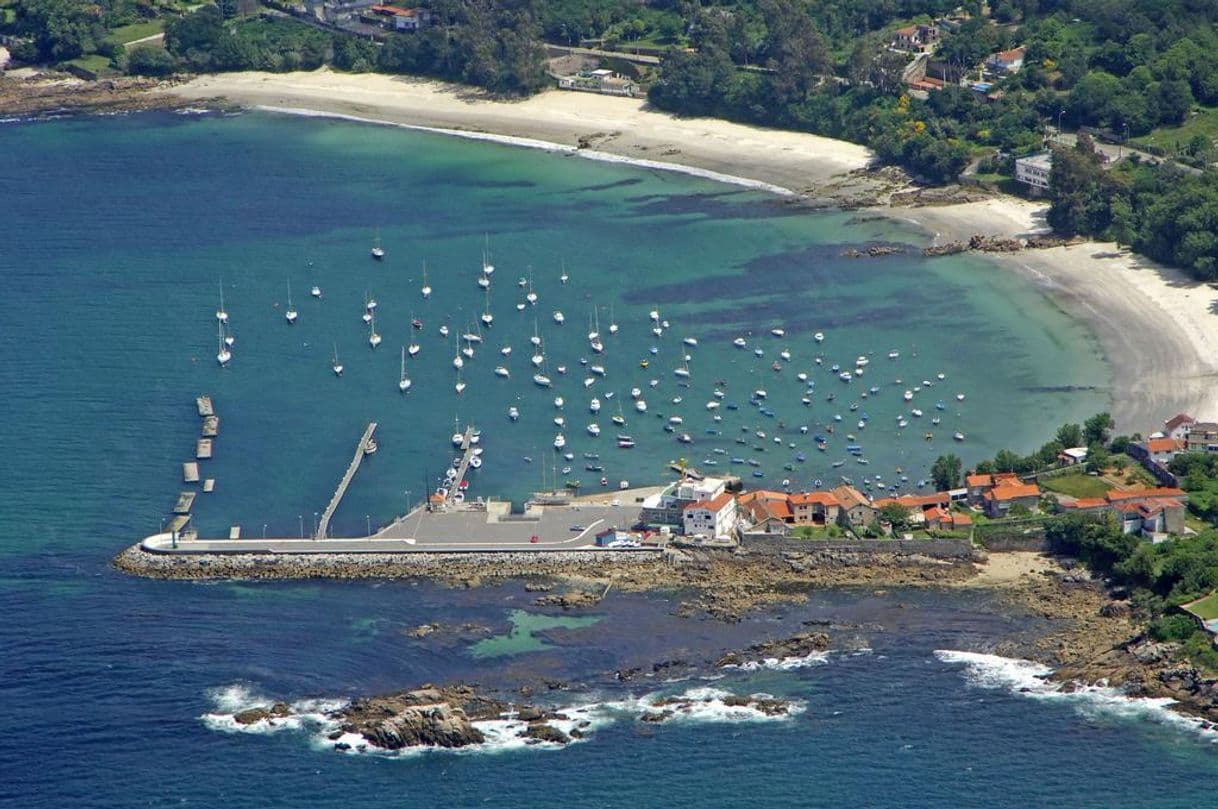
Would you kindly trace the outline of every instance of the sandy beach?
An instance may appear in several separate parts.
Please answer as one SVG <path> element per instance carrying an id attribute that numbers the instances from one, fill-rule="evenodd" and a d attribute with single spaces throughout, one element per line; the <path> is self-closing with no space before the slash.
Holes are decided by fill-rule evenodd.
<path id="1" fill-rule="evenodd" d="M 864 171 L 874 159 L 866 147 L 813 135 L 759 128 L 710 119 L 681 119 L 647 108 L 645 101 L 552 90 L 522 101 L 494 100 L 468 88 L 420 79 L 372 74 L 339 74 L 325 69 L 307 74 L 234 73 L 203 77 L 161 90 L 191 103 L 222 99 L 238 105 L 334 115 L 443 130 L 462 135 L 520 139 L 523 145 L 548 146 L 589 157 L 642 161 L 725 180 L 748 181 L 771 190 L 830 201 L 874 197 L 893 190 L 891 181 Z M 1067 247 L 992 255 L 993 261 L 1022 273 L 1067 311 L 1093 328 L 1112 367 L 1114 382 L 1112 411 L 1119 431 L 1149 433 L 1179 410 L 1204 419 L 1218 415 L 1218 291 L 1108 243 L 1088 242 Z M 1024 236 L 1045 232 L 1045 204 L 1005 197 L 952 205 L 876 209 L 880 213 L 920 225 L 938 242 L 969 238 L 973 235 Z"/>
<path id="2" fill-rule="evenodd" d="M 1095 332 L 1113 369 L 1114 383 L 1112 412 L 1119 432 L 1147 434 L 1161 427 L 1162 421 L 1183 410 L 1198 418 L 1218 418 L 1218 289 L 1110 243 L 1090 241 L 1068 246 L 1006 254 L 987 254 L 994 261 L 1022 273 L 1067 311 L 1087 323 Z M 976 233 L 1015 237 L 1047 232 L 1045 221 L 1047 204 L 1007 197 L 965 204 L 901 210 L 894 212 L 934 233 L 936 242 L 965 239 Z"/>
<path id="3" fill-rule="evenodd" d="M 847 173 L 870 166 L 873 156 L 866 147 L 822 137 L 742 125 L 709 118 L 681 119 L 648 109 L 644 100 L 553 90 L 519 101 L 493 99 L 474 89 L 423 79 L 372 74 L 343 74 L 324 69 L 315 72 L 279 74 L 250 72 L 204 76 L 166 90 L 182 99 L 200 101 L 220 98 L 244 106 L 311 111 L 398 124 L 449 130 L 469 135 L 479 133 L 546 142 L 572 151 L 583 146 L 585 153 L 680 165 L 704 173 L 746 178 L 768 186 L 815 197 L 831 194 L 848 181 Z"/>

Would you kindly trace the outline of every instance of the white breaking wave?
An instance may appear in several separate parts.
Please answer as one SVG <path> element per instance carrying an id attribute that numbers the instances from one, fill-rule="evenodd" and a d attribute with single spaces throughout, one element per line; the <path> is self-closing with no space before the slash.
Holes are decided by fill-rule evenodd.
<path id="1" fill-rule="evenodd" d="M 236 715 L 246 710 L 271 707 L 276 702 L 242 684 L 234 684 L 208 692 L 216 709 L 199 717 L 204 725 L 214 731 L 227 733 L 270 734 L 285 731 L 308 732 L 311 745 L 318 750 L 337 750 L 348 754 L 406 758 L 437 752 L 465 755 L 530 749 L 557 750 L 566 745 L 530 739 L 522 735 L 530 724 L 509 713 L 498 719 L 471 722 L 486 738 L 482 743 L 461 748 L 417 747 L 387 750 L 371 745 L 361 734 L 341 732 L 341 723 L 329 715 L 348 704 L 345 700 L 312 699 L 288 703 L 291 712 L 289 716 L 267 718 L 248 724 L 237 723 Z M 727 700 L 737 701 L 733 692 L 710 687 L 696 687 L 675 694 L 656 691 L 639 697 L 592 703 L 554 710 L 566 718 L 546 720 L 548 724 L 571 737 L 571 744 L 583 741 L 597 730 L 620 720 L 635 721 L 647 714 L 668 712 L 663 722 L 738 723 L 788 720 L 806 710 L 804 703 L 790 700 L 781 713 L 768 714 L 756 707 L 756 700 L 773 698 L 767 694 L 751 694 L 747 705 L 728 704 Z"/>
<path id="2" fill-rule="evenodd" d="M 1218 731 L 1206 728 L 1202 720 L 1176 712 L 1169 707 L 1176 702 L 1169 698 L 1128 697 L 1118 689 L 1102 685 L 1072 684 L 1069 690 L 1060 683 L 1047 679 L 1053 670 L 1049 667 L 1032 661 L 979 653 L 945 650 L 938 650 L 933 653 L 942 662 L 965 665 L 967 681 L 974 686 L 990 689 L 1002 689 L 1031 699 L 1068 702 L 1081 714 L 1090 719 L 1112 717 L 1141 720 L 1195 732 L 1214 742 L 1218 742 Z"/>
<path id="3" fill-rule="evenodd" d="M 748 671 L 770 670 L 787 671 L 803 668 L 822 665 L 829 662 L 830 652 L 826 651 L 815 651 L 805 656 L 778 658 L 765 658 L 759 661 L 750 661 L 740 664 L 730 664 L 720 667 L 727 670 Z"/>
<path id="4" fill-rule="evenodd" d="M 618 163 L 694 176 L 722 183 L 764 191 L 776 195 L 788 197 L 799 196 L 794 190 L 765 182 L 675 163 L 623 156 L 589 149 L 585 149 L 538 139 L 401 123 L 334 112 L 328 112 L 299 108 L 258 105 L 253 109 L 270 112 L 305 117 L 328 118 L 394 127 L 412 130 L 559 153 L 604 162 Z"/>

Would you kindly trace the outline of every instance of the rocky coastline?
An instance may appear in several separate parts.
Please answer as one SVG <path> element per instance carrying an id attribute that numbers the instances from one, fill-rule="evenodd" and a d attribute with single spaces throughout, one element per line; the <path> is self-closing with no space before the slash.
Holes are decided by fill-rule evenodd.
<path id="1" fill-rule="evenodd" d="M 172 81 L 133 77 L 86 81 L 64 73 L 23 69 L 0 75 L 0 117 L 36 119 L 76 114 L 112 114 L 153 110 L 172 110 L 196 106 L 170 94 L 156 91 L 172 86 Z"/>

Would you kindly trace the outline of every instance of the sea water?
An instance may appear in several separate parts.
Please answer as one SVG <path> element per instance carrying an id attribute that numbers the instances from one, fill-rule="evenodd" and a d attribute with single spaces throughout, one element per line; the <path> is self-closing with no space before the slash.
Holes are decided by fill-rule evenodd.
<path id="1" fill-rule="evenodd" d="M 611 595 L 591 613 L 596 622 L 554 627 L 518 585 L 459 592 L 422 583 L 177 583 L 131 579 L 108 568 L 110 556 L 161 524 L 197 437 L 196 394 L 212 394 L 222 419 L 215 459 L 202 465 L 218 487 L 197 504 L 202 529 L 295 534 L 324 506 L 367 420 L 380 422 L 381 451 L 362 468 L 336 520 L 336 533 L 358 533 L 400 514 L 450 462 L 453 422 L 481 427 L 486 462 L 473 478 L 471 496 L 520 498 L 555 475 L 597 488 L 581 454 L 596 452 L 610 482 L 662 483 L 668 461 L 716 459 L 715 446 L 760 460 L 765 483 L 833 481 L 857 400 L 871 421 L 857 436 L 872 464 L 842 472 L 922 475 L 937 453 L 954 450 L 970 463 L 1003 446 L 1028 451 L 1055 425 L 1104 407 L 1110 381 L 1090 336 L 1013 275 L 965 257 L 922 261 L 915 232 L 842 213 L 808 214 L 758 191 L 662 172 L 379 127 L 261 115 L 191 117 L 159 114 L 1 126 L 0 343 L 5 358 L 0 479 L 0 800 L 16 806 L 306 805 L 646 805 L 967 806 L 1202 806 L 1217 772 L 1208 735 L 1152 706 L 1093 691 L 1074 697 L 1050 693 L 1023 664 L 980 655 L 1032 622 L 975 594 L 835 591 L 731 625 L 675 616 L 680 595 Z M 285 700 L 313 714 L 353 697 L 431 682 L 469 681 L 506 689 L 545 678 L 570 683 L 552 702 L 596 715 L 595 733 L 561 751 L 500 744 L 471 755 L 429 754 L 398 759 L 334 754 L 307 723 L 277 732 L 234 733 L 223 717 L 264 700 Z M 806 619 L 842 623 L 850 651 L 670 681 L 648 674 L 657 660 L 712 660 L 724 651 L 801 630 Z M 486 305 L 476 281 L 486 244 L 496 267 L 489 296 L 495 320 L 455 396 L 454 345 L 437 334 L 444 321 L 460 334 Z M 430 623 L 487 625 L 490 638 L 524 625 L 544 643 L 504 644 L 501 655 L 478 657 L 474 637 L 410 636 L 411 627 Z M 696 696 L 700 709 L 672 725 L 639 725 L 631 713 L 663 692 Z M 791 699 L 798 709 L 781 718 L 735 715 L 718 701 L 723 693 L 767 693 Z M 617 451 L 609 417 L 637 384 L 650 402 L 646 419 L 624 408 L 637 449 Z M 565 476 L 551 448 L 555 392 L 564 395 L 575 469 Z M 527 360 L 536 318 L 557 390 L 534 389 Z M 411 338 L 411 315 L 424 323 L 408 396 L 398 393 L 399 347 Z M 219 285 L 236 339 L 228 369 L 214 363 Z M 847 259 L 842 251 L 878 241 L 912 248 L 891 258 Z M 824 367 L 870 355 L 863 379 L 842 384 Z M 736 449 L 741 427 L 782 436 L 783 446 Z M 376 296 L 381 348 L 368 348 L 364 294 Z M 684 336 L 696 337 L 688 389 L 675 376 Z M 704 405 L 721 380 L 726 395 L 719 437 Z M 588 319 L 595 311 L 607 350 L 597 358 L 587 347 Z M 811 433 L 839 423 L 822 455 L 797 428 L 807 422 Z M 600 442 L 585 436 L 592 394 L 602 399 Z M 678 413 L 695 443 L 682 446 L 660 425 Z M 605 378 L 585 390 L 580 357 L 606 365 Z M 520 277 L 531 278 L 540 301 L 518 314 Z M 510 382 L 493 376 L 503 342 L 511 342 Z M 817 381 L 811 408 L 801 405 L 800 369 Z M 921 437 L 940 397 L 946 406 L 932 442 Z M 902 432 L 894 419 L 917 404 L 926 414 Z M 656 340 L 647 314 L 654 307 L 671 326 Z M 936 383 L 907 406 L 900 394 L 926 379 Z M 367 254 L 378 231 L 389 256 L 377 264 Z M 289 277 L 299 323 L 283 321 Z M 763 386 L 773 418 L 747 402 Z M 808 457 L 795 474 L 781 468 L 798 450 Z M 335 343 L 346 372 L 337 379 L 330 369 Z M 420 297 L 424 259 L 434 294 Z M 622 329 L 607 336 L 609 311 Z"/>

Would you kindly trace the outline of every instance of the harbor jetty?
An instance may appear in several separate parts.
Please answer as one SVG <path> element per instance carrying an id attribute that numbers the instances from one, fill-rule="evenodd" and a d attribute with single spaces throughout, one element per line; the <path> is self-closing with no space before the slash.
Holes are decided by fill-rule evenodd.
<path id="1" fill-rule="evenodd" d="M 354 478 L 364 458 L 375 451 L 374 434 L 378 424 L 374 422 L 370 422 L 363 433 L 357 446 L 353 457 L 339 484 L 324 511 L 318 524 L 314 540 L 321 540 L 327 538 L 330 522 L 342 499 Z"/>

